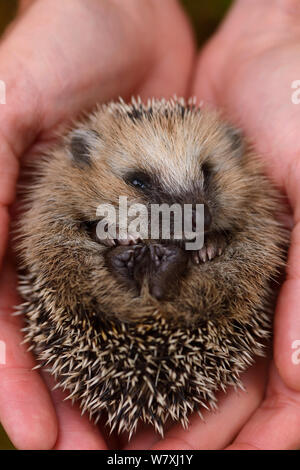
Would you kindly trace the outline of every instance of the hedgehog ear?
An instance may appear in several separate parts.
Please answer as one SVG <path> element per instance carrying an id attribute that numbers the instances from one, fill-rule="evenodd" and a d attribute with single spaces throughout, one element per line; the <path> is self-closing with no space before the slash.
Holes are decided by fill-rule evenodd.
<path id="1" fill-rule="evenodd" d="M 78 166 L 82 168 L 91 165 L 91 154 L 92 150 L 96 149 L 99 142 L 100 136 L 98 132 L 94 130 L 81 128 L 83 129 L 77 129 L 71 132 L 70 136 L 69 147 L 72 159 L 74 163 Z"/>
<path id="2" fill-rule="evenodd" d="M 230 141 L 230 148 L 233 153 L 237 156 L 240 157 L 243 155 L 245 146 L 244 141 L 244 137 L 242 131 L 233 127 L 227 125 L 226 129 L 226 133 Z"/>

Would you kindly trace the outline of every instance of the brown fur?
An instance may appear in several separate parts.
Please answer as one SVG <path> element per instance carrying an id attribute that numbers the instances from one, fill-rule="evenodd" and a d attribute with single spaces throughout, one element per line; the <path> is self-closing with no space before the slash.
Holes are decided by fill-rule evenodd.
<path id="1" fill-rule="evenodd" d="M 231 323 L 238 322 L 245 325 L 269 310 L 271 297 L 270 284 L 283 264 L 284 231 L 275 216 L 282 210 L 278 194 L 263 175 L 259 161 L 248 144 L 227 124 L 222 121 L 217 113 L 197 108 L 182 102 L 153 102 L 143 107 L 139 102 L 129 106 L 121 103 L 101 107 L 86 120 L 77 126 L 89 143 L 88 155 L 81 160 L 72 155 L 72 132 L 37 165 L 35 183 L 27 195 L 26 209 L 20 224 L 20 253 L 26 281 L 21 291 L 27 302 L 23 308 L 28 318 L 27 336 L 30 340 L 38 343 L 39 325 L 45 325 L 41 338 L 45 341 L 48 330 L 50 338 L 64 330 L 67 339 L 67 328 L 72 328 L 72 316 L 80 310 L 85 318 L 99 316 L 109 322 L 126 322 L 131 329 L 146 324 L 157 316 L 172 325 L 171 329 L 199 326 L 216 325 L 216 330 L 228 327 L 228 334 L 232 334 Z M 190 256 L 184 275 L 180 278 L 178 287 L 170 299 L 159 301 L 145 289 L 140 294 L 128 287 L 113 275 L 106 262 L 106 254 L 114 250 L 92 239 L 83 226 L 83 222 L 95 220 L 96 209 L 99 204 L 105 202 L 117 204 L 119 195 L 126 195 L 129 202 L 151 203 L 151 199 L 125 181 L 124 177 L 129 170 L 138 170 L 152 175 L 162 191 L 161 202 L 165 193 L 181 203 L 202 202 L 209 208 L 212 220 L 210 230 L 205 239 L 205 249 L 222 247 L 221 255 L 215 255 L 209 260 L 195 264 Z M 30 305 L 37 305 L 43 297 L 43 315 L 37 320 Z M 44 363 L 47 358 L 41 347 L 36 346 Z M 84 338 L 85 322 L 81 317 L 81 331 Z M 80 145 L 73 148 L 73 152 L 80 151 Z M 92 340 L 86 340 L 88 345 L 95 344 Z M 126 425 L 131 431 L 133 426 Z"/>

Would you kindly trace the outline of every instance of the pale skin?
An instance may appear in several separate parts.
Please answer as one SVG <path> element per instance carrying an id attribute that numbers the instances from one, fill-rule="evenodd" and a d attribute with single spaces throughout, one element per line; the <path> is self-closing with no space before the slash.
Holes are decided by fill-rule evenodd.
<path id="1" fill-rule="evenodd" d="M 16 447 L 22 449 L 101 449 L 112 448 L 149 449 L 294 449 L 300 447 L 300 366 L 292 362 L 292 342 L 300 338 L 299 306 L 300 274 L 298 266 L 300 257 L 300 192 L 299 143 L 297 139 L 297 126 L 300 116 L 300 107 L 291 103 L 291 82 L 300 78 L 300 66 L 297 62 L 300 50 L 300 5 L 298 0 L 279 1 L 238 0 L 219 31 L 196 60 L 191 28 L 175 1 L 134 0 L 106 2 L 95 0 L 73 0 L 70 10 L 67 3 L 56 0 L 26 0 L 18 19 L 10 28 L 0 47 L 0 77 L 7 82 L 7 104 L 0 109 L 0 255 L 3 260 L 0 281 L 0 339 L 7 344 L 6 365 L 0 365 L 0 420 Z M 205 424 L 196 416 L 192 417 L 190 427 L 186 432 L 177 425 L 169 427 L 163 441 L 148 427 L 143 426 L 127 445 L 126 437 L 109 436 L 103 425 L 95 426 L 81 416 L 77 407 L 63 401 L 61 392 L 51 390 L 53 384 L 47 376 L 31 370 L 35 360 L 21 343 L 20 318 L 11 316 L 12 308 L 18 301 L 16 294 L 16 276 L 7 251 L 9 216 L 8 206 L 13 202 L 20 158 L 30 150 L 44 146 L 52 138 L 52 131 L 60 122 L 74 117 L 82 108 L 90 108 L 95 101 L 106 101 L 119 95 L 169 96 L 174 94 L 186 96 L 193 94 L 214 106 L 221 106 L 232 120 L 236 121 L 253 141 L 263 157 L 270 176 L 287 195 L 293 211 L 294 222 L 286 281 L 281 290 L 275 317 L 273 362 L 261 361 L 244 375 L 243 380 L 248 393 L 230 391 L 220 397 L 220 410 L 213 414 L 205 413 Z"/>

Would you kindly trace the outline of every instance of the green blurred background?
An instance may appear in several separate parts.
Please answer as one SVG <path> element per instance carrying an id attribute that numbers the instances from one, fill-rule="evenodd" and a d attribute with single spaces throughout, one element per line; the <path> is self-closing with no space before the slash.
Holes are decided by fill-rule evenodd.
<path id="1" fill-rule="evenodd" d="M 181 1 L 190 17 L 193 23 L 197 38 L 198 45 L 201 45 L 213 32 L 229 6 L 232 0 L 212 0 L 208 1 L 196 0 L 181 0 Z M 14 17 L 17 7 L 17 0 L 0 0 L 0 34 L 2 33 L 6 26 Z M 13 447 L 6 435 L 0 424 L 0 450 L 4 450 L 13 449 Z"/>

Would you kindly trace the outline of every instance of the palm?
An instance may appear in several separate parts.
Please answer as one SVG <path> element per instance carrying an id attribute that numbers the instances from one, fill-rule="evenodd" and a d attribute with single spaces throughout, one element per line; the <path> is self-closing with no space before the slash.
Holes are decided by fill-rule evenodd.
<path id="1" fill-rule="evenodd" d="M 300 204 L 299 181 L 300 176 L 298 126 L 300 115 L 300 107 L 292 103 L 292 82 L 300 77 L 299 52 L 300 23 L 294 9 L 298 8 L 295 2 L 282 2 L 275 8 L 273 2 L 237 2 L 219 31 L 199 57 L 198 68 L 194 84 L 194 91 L 198 97 L 224 109 L 227 116 L 243 128 L 246 134 L 254 143 L 257 151 L 262 155 L 266 170 L 288 199 L 293 211 L 294 226 L 292 232 L 286 280 L 282 286 L 276 310 L 274 332 L 274 363 L 271 367 L 265 396 L 263 402 L 238 436 L 233 448 L 295 448 L 299 442 L 299 426 L 300 420 L 299 409 L 300 397 L 299 368 L 291 359 L 293 351 L 291 344 L 300 337 L 298 314 L 299 270 L 297 261 L 300 255 L 299 244 L 299 214 Z M 287 222 L 292 226 L 292 221 L 287 218 Z"/>
<path id="2" fill-rule="evenodd" d="M 283 286 L 276 314 L 274 359 L 277 366 L 260 361 L 243 376 L 247 393 L 220 395 L 220 412 L 205 414 L 205 424 L 196 416 L 192 417 L 190 429 L 184 432 L 178 425 L 171 426 L 162 441 L 149 427 L 142 427 L 128 446 L 126 439 L 115 435 L 109 438 L 104 428 L 92 425 L 86 417 L 81 417 L 77 407 L 62 401 L 62 392 L 56 391 L 49 393 L 45 381 L 51 389 L 50 379 L 32 370 L 33 358 L 20 343 L 22 339 L 20 317 L 11 317 L 12 305 L 17 304 L 16 279 L 11 261 L 6 258 L 0 278 L 0 323 L 1 339 L 7 344 L 6 365 L 0 365 L 0 412 L 1 420 L 16 446 L 22 448 L 136 448 L 225 448 L 235 439 L 235 448 L 295 448 L 299 443 L 299 383 L 299 374 L 291 360 L 291 341 L 300 338 L 300 328 L 298 319 L 299 277 L 297 262 L 299 250 L 299 166 L 295 157 L 298 153 L 297 128 L 300 108 L 291 103 L 291 82 L 300 78 L 300 67 L 297 63 L 300 31 L 295 18 L 277 10 L 271 1 L 238 1 L 235 9 L 200 57 L 193 91 L 197 96 L 225 109 L 226 113 L 241 125 L 249 137 L 255 141 L 258 151 L 263 154 L 268 172 L 287 194 L 293 207 L 295 224 L 289 262 L 288 280 Z M 15 26 L 0 47 L 1 77 L 8 82 L 15 100 L 9 100 L 1 119 L 0 225 L 1 229 L 0 259 L 4 249 L 8 219 L 7 205 L 13 201 L 18 158 L 26 148 L 44 144 L 51 136 L 52 130 L 58 123 L 75 117 L 81 109 L 88 108 L 96 101 L 105 101 L 119 95 L 141 94 L 143 98 L 151 96 L 185 95 L 191 70 L 193 45 L 189 28 L 174 0 L 156 3 L 146 11 L 133 8 L 134 4 L 144 5 L 134 0 L 128 0 L 124 12 L 115 0 L 106 11 L 107 2 L 74 0 L 71 11 L 65 15 L 66 2 L 54 0 L 37 1 L 36 6 Z M 125 46 L 120 49 L 106 39 L 112 36 Z M 22 71 L 22 82 L 15 75 L 15 68 Z M 295 2 L 282 0 L 281 4 L 296 6 Z M 96 18 L 110 18 L 100 26 Z M 120 15 L 115 18 L 114 3 Z M 48 41 L 54 32 L 57 40 Z M 28 61 L 33 49 L 37 54 Z M 103 56 L 103 38 L 107 47 Z M 47 17 L 47 22 L 40 22 L 43 16 Z M 48 17 L 54 7 L 55 15 Z M 166 20 L 171 27 L 165 29 Z M 113 28 L 107 32 L 108 23 Z M 78 18 L 85 19 L 77 24 Z M 11 50 L 15 51 L 12 61 Z"/>

